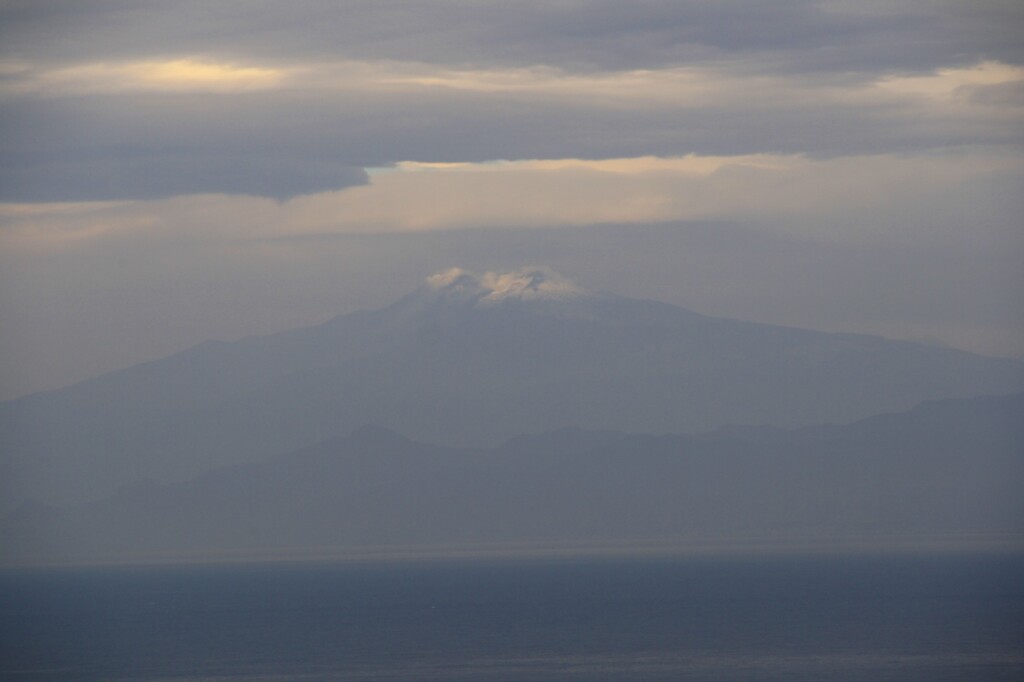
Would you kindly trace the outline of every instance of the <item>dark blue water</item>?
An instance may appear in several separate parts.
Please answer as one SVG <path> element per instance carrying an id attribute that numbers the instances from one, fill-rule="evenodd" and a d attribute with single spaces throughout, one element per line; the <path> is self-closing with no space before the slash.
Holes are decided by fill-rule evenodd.
<path id="1" fill-rule="evenodd" d="M 13 680 L 287 680 L 1024 680 L 1024 556 L 948 555 L 517 560 L 72 569 L 1 572 L 0 577 L 0 677 Z"/>

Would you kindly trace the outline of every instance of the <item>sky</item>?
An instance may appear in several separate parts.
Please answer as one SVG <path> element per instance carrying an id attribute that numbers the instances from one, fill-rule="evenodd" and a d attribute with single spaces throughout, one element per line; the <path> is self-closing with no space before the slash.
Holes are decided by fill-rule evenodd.
<path id="1" fill-rule="evenodd" d="M 732 0 L 463 0 L 318 2 L 0 1 L 0 399 L 55 388 L 213 339 L 227 340 L 321 322 L 337 314 L 383 306 L 452 266 L 481 271 L 547 266 L 581 287 L 660 300 L 714 315 L 833 331 L 854 331 L 957 347 L 990 355 L 1024 356 L 1024 43 L 1024 4 L 1011 0 L 894 0 L 737 2 Z"/>

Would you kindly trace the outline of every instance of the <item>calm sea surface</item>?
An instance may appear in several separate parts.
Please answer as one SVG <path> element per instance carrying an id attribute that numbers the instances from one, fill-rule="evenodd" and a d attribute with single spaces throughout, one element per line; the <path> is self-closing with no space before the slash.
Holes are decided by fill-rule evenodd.
<path id="1" fill-rule="evenodd" d="M 0 572 L 0 678 L 14 680 L 839 680 L 1024 680 L 1024 557 L 1017 555 L 943 555 L 884 556 L 478 560 L 379 563 L 63 569 Z"/>

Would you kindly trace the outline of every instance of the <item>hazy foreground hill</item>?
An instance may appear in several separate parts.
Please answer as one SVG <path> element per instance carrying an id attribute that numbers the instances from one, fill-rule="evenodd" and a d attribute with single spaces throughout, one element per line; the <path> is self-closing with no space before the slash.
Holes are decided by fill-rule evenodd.
<path id="1" fill-rule="evenodd" d="M 827 422 L 844 422 L 887 411 L 906 410 L 923 400 L 1007 393 L 1024 389 L 1024 363 L 868 336 L 826 333 L 709 317 L 666 304 L 587 292 L 543 269 L 477 276 L 455 270 L 431 277 L 425 286 L 386 308 L 340 316 L 321 325 L 228 343 L 206 343 L 170 357 L 116 372 L 70 387 L 0 404 L 0 444 L 4 485 L 0 511 L 28 497 L 51 502 L 82 500 L 107 494 L 119 485 L 140 479 L 181 480 L 213 467 L 273 456 L 345 434 L 365 424 L 378 424 L 423 441 L 462 446 L 495 445 L 514 435 L 568 427 L 641 433 L 698 432 L 729 424 L 769 424 L 790 427 Z"/>
<path id="2" fill-rule="evenodd" d="M 384 429 L 369 429 L 266 461 L 230 467 L 173 485 L 141 484 L 125 487 L 109 499 L 65 510 L 28 504 L 7 520 L 0 531 L 7 560 L 201 555 L 212 552 L 284 552 L 313 548 L 353 548 L 379 545 L 472 546 L 517 543 L 577 544 L 622 542 L 840 540 L 872 541 L 923 536 L 969 539 L 988 536 L 1024 537 L 1024 396 L 931 402 L 906 413 L 877 416 L 849 425 L 785 431 L 773 428 L 727 429 L 704 435 L 651 436 L 565 431 L 514 439 L 498 449 L 455 449 L 417 443 Z"/>

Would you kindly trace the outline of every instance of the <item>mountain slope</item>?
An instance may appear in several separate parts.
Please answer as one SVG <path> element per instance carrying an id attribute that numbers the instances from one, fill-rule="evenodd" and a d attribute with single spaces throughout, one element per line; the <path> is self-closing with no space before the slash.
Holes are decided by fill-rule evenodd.
<path id="1" fill-rule="evenodd" d="M 825 333 L 709 317 L 665 304 L 589 293 L 542 269 L 476 277 L 457 270 L 431 277 L 427 285 L 384 309 L 341 316 L 322 325 L 228 343 L 208 343 L 164 359 L 116 372 L 67 388 L 0 404 L 0 437 L 6 474 L 0 509 L 31 496 L 56 503 L 96 498 L 125 483 L 147 477 L 160 481 L 182 480 L 209 468 L 288 452 L 342 434 L 371 422 L 422 440 L 453 445 L 493 445 L 517 434 L 567 427 L 649 433 L 705 431 L 728 423 L 792 426 L 850 420 L 881 412 L 908 409 L 922 400 L 1004 393 L 1024 389 L 1024 363 L 867 336 Z"/>
<path id="2" fill-rule="evenodd" d="M 929 402 L 907 413 L 877 416 L 849 425 L 795 430 L 763 429 L 758 436 L 735 429 L 700 435 L 654 436 L 566 431 L 518 438 L 495 450 L 464 450 L 416 443 L 383 429 L 368 429 L 267 461 L 227 468 L 175 485 L 146 484 L 126 487 L 109 499 L 64 510 L 30 505 L 8 520 L 0 530 L 8 560 L 197 555 L 207 552 L 286 552 L 317 547 L 350 548 L 385 545 L 470 546 L 532 543 L 577 544 L 585 543 L 816 539 L 874 540 L 925 535 L 967 538 L 997 534 L 1022 537 L 1024 526 L 1024 394 L 1012 397 Z"/>

